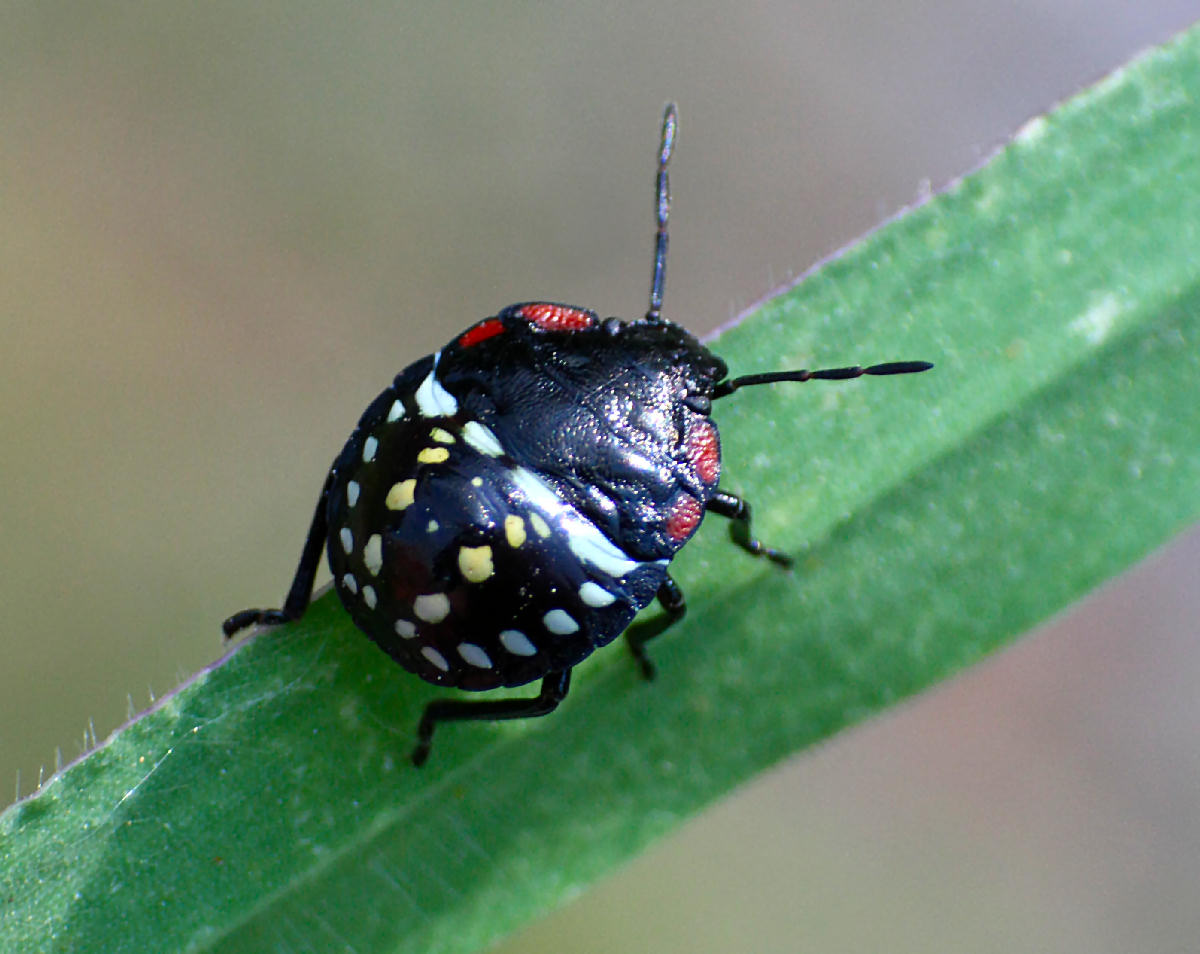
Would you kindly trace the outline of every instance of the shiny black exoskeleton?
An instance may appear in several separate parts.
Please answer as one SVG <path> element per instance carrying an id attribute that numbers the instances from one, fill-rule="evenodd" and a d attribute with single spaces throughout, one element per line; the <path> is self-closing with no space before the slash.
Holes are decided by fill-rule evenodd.
<path id="1" fill-rule="evenodd" d="M 685 614 L 683 593 L 668 573 L 668 564 L 710 511 L 733 520 L 733 540 L 747 551 L 787 566 L 789 559 L 752 538 L 748 504 L 718 488 L 721 464 L 718 432 L 710 417 L 712 402 L 750 384 L 922 372 L 928 363 L 906 362 L 818 371 L 787 371 L 727 379 L 726 365 L 685 330 L 661 317 L 669 203 L 667 167 L 675 139 L 676 113 L 673 104 L 665 112 L 656 188 L 658 225 L 650 308 L 642 320 L 601 319 L 590 310 L 548 302 L 519 303 L 469 328 L 437 353 L 411 364 L 367 409 L 327 477 L 294 581 L 281 610 L 245 610 L 224 621 L 227 636 L 256 623 L 277 623 L 300 618 L 310 600 L 316 569 L 324 548 L 338 594 L 357 626 L 403 667 L 432 683 L 474 691 L 543 681 L 538 696 L 526 699 L 435 701 L 423 713 L 413 758 L 419 766 L 427 758 L 437 722 L 528 717 L 551 712 L 566 695 L 572 666 L 626 630 L 637 613 L 657 597 L 665 613 L 628 629 L 628 642 L 646 677 L 654 674 L 644 644 Z"/>

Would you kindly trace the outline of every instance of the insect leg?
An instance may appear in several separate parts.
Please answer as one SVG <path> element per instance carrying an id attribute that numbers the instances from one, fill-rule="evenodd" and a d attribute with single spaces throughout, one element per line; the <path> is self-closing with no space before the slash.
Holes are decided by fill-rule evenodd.
<path id="1" fill-rule="evenodd" d="M 706 510 L 730 519 L 730 535 L 733 542 L 750 554 L 765 557 L 781 566 L 788 567 L 792 565 L 793 557 L 764 545 L 752 535 L 750 526 L 751 514 L 750 504 L 736 495 L 717 490 L 706 503 Z"/>
<path id="2" fill-rule="evenodd" d="M 645 652 L 645 644 L 666 630 L 685 616 L 687 607 L 683 592 L 671 577 L 667 576 L 657 592 L 657 598 L 665 613 L 660 616 L 634 624 L 626 632 L 626 640 L 633 655 L 638 664 L 645 679 L 652 680 L 655 676 L 655 668 Z"/>
<path id="3" fill-rule="evenodd" d="M 281 609 L 249 609 L 233 614 L 223 622 L 222 626 L 226 639 L 231 638 L 241 630 L 254 625 L 274 625 L 299 619 L 304 613 L 310 601 L 315 576 L 327 536 L 326 500 L 333 477 L 332 471 L 327 477 L 316 507 L 312 522 L 293 581 Z"/>
<path id="4" fill-rule="evenodd" d="M 544 677 L 538 697 L 480 701 L 458 700 L 438 700 L 428 704 L 419 723 L 416 746 L 411 755 L 414 765 L 421 767 L 429 757 L 434 730 L 439 723 L 461 721 L 493 721 L 543 716 L 553 711 L 566 696 L 569 688 L 571 669 L 550 672 Z"/>

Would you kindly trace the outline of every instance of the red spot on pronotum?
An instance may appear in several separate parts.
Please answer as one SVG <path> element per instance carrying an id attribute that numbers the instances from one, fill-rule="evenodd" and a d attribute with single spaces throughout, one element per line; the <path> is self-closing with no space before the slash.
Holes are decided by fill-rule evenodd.
<path id="1" fill-rule="evenodd" d="M 694 422 L 688 432 L 686 443 L 686 456 L 695 469 L 700 478 L 707 484 L 715 484 L 720 474 L 721 465 L 719 439 L 715 428 L 707 419 Z"/>
<path id="2" fill-rule="evenodd" d="M 550 331 L 579 331 L 592 327 L 596 322 L 596 314 L 587 310 L 549 303 L 534 303 L 526 305 L 519 309 L 518 314 L 540 328 Z"/>
<path id="3" fill-rule="evenodd" d="M 666 524 L 666 530 L 667 536 L 676 541 L 682 541 L 688 538 L 700 522 L 703 510 L 700 502 L 689 494 L 681 493 L 673 505 Z"/>
<path id="4" fill-rule="evenodd" d="M 479 323 L 462 334 L 458 340 L 459 345 L 465 349 L 504 332 L 504 324 L 500 319 L 492 318 Z"/>

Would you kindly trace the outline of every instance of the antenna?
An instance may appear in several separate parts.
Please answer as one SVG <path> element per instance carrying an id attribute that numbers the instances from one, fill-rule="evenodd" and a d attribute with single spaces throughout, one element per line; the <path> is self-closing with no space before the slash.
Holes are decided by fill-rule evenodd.
<path id="1" fill-rule="evenodd" d="M 667 254 L 669 242 L 668 225 L 670 206 L 670 192 L 668 166 L 674 150 L 678 124 L 678 111 L 675 102 L 669 102 L 664 109 L 658 155 L 656 183 L 656 233 L 653 271 L 648 310 L 645 317 L 648 322 L 662 322 L 662 308 Z M 877 364 L 866 367 L 854 366 L 810 371 L 805 369 L 747 375 L 724 381 L 715 385 L 711 398 L 716 399 L 728 396 L 743 387 L 780 382 L 803 382 L 813 380 L 845 380 L 865 376 L 882 376 L 917 373 L 932 369 L 932 363 L 923 361 L 902 361 Z"/>
<path id="2" fill-rule="evenodd" d="M 724 398 L 742 387 L 782 382 L 804 382 L 812 380 L 848 380 L 866 375 L 879 376 L 918 373 L 931 369 L 934 364 L 924 361 L 902 361 L 878 364 L 866 367 L 856 366 L 811 371 L 802 369 L 792 371 L 770 372 L 748 375 L 721 382 L 714 387 L 712 399 Z"/>
<path id="3" fill-rule="evenodd" d="M 654 265 L 647 320 L 653 322 L 662 321 L 661 314 L 668 242 L 668 221 L 670 206 L 670 191 L 667 167 L 673 152 L 678 124 L 678 114 L 676 104 L 672 102 L 665 107 L 662 123 L 656 182 L 656 212 L 657 228 L 655 244 Z"/>

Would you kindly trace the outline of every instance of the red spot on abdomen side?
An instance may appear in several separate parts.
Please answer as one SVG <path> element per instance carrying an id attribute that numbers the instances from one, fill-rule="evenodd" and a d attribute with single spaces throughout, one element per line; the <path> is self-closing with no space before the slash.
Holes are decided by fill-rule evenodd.
<path id="1" fill-rule="evenodd" d="M 697 499 L 686 493 L 681 493 L 674 502 L 666 523 L 666 534 L 673 541 L 682 542 L 690 536 L 700 522 L 703 511 L 703 507 Z"/>
<path id="2" fill-rule="evenodd" d="M 538 327 L 550 331 L 579 331 L 592 327 L 597 321 L 596 315 L 588 310 L 550 303 L 530 303 L 519 309 L 518 314 Z"/>
<path id="3" fill-rule="evenodd" d="M 715 427 L 709 420 L 701 419 L 693 423 L 688 431 L 685 450 L 688 461 L 692 464 L 701 480 L 710 485 L 715 484 L 720 474 L 720 451 L 719 438 Z"/>
<path id="4" fill-rule="evenodd" d="M 504 332 L 504 324 L 499 318 L 490 318 L 469 329 L 460 336 L 458 344 L 465 349 Z"/>

